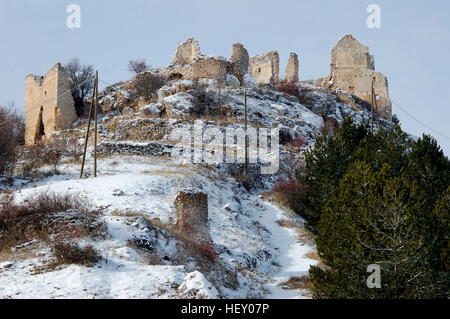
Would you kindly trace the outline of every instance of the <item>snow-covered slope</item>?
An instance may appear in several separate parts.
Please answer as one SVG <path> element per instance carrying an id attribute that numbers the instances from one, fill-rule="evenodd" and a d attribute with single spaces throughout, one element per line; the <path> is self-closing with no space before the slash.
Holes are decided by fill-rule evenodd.
<path id="1" fill-rule="evenodd" d="M 305 256 L 315 248 L 311 243 L 301 242 L 295 230 L 280 226 L 277 221 L 284 219 L 296 224 L 301 228 L 301 219 L 266 202 L 256 194 L 247 193 L 232 177 L 223 176 L 211 170 L 148 157 L 124 156 L 111 156 L 101 161 L 101 172 L 98 178 L 78 179 L 78 165 L 66 165 L 61 168 L 66 174 L 49 178 L 35 185 L 30 185 L 16 192 L 17 200 L 42 192 L 71 193 L 85 198 L 92 208 L 98 210 L 107 227 L 107 235 L 104 239 L 88 240 L 102 254 L 103 260 L 93 268 L 71 266 L 40 274 L 32 275 L 35 268 L 43 264 L 50 254 L 49 250 L 36 245 L 41 256 L 24 260 L 2 260 L 0 267 L 0 297 L 27 298 L 31 297 L 44 298 L 168 298 L 189 297 L 189 289 L 199 286 L 194 296 L 239 298 L 256 297 L 302 297 L 302 291 L 285 291 L 277 286 L 291 277 L 306 274 L 310 265 L 318 262 Z M 172 202 L 176 191 L 184 187 L 197 188 L 207 193 L 209 198 L 209 224 L 211 237 L 219 256 L 217 265 L 208 270 L 198 269 L 196 263 L 186 259 L 186 264 L 178 264 L 179 242 L 176 238 L 157 237 L 149 228 L 145 221 L 157 218 L 163 223 L 174 223 L 175 216 Z M 149 262 L 148 253 L 130 245 L 135 238 L 143 238 L 154 243 L 163 263 L 155 265 Z M 89 160 L 87 170 L 92 169 L 92 159 Z M 235 278 L 227 278 L 227 274 L 235 274 Z M 189 284 L 190 278 L 196 278 L 194 283 Z"/>
<path id="2" fill-rule="evenodd" d="M 12 187 L 17 203 L 41 193 L 73 194 L 83 199 L 87 206 L 105 226 L 105 235 L 80 240 L 80 245 L 92 245 L 101 255 L 102 259 L 93 267 L 70 265 L 49 269 L 45 267 L 52 258 L 52 252 L 47 245 L 38 241 L 32 241 L 0 256 L 0 298 L 254 298 L 304 298 L 312 295 L 301 286 L 289 287 L 287 283 L 308 274 L 309 267 L 318 263 L 314 256 L 315 247 L 299 216 L 268 201 L 261 195 L 269 191 L 277 179 L 291 179 L 294 166 L 302 162 L 304 150 L 312 145 L 328 118 L 340 123 L 346 115 L 353 117 L 356 122 L 367 123 L 371 117 L 369 111 L 346 92 L 327 91 L 305 84 L 301 84 L 302 101 L 286 94 L 265 89 L 245 88 L 219 88 L 216 80 L 204 80 L 201 85 L 188 81 L 173 81 L 158 92 L 158 99 L 150 103 L 141 103 L 127 82 L 107 88 L 101 95 L 101 103 L 105 113 L 100 123 L 101 140 L 98 178 L 79 179 L 79 164 L 67 163 L 59 167 L 60 174 L 37 180 L 18 180 Z M 231 164 L 206 165 L 193 163 L 171 153 L 175 143 L 172 134 L 174 130 L 189 126 L 200 119 L 204 128 L 216 128 L 220 130 L 243 127 L 245 94 L 247 98 L 249 125 L 258 128 L 280 128 L 280 169 L 278 173 L 264 176 L 254 172 L 256 164 L 251 166 L 252 183 L 254 187 L 250 191 L 245 188 L 237 169 Z M 208 195 L 208 228 L 216 258 L 210 262 L 196 256 L 187 246 L 185 238 L 172 230 L 177 221 L 173 201 L 175 194 L 183 188 L 197 189 Z M 80 147 L 86 128 L 79 122 L 77 127 L 67 133 L 79 139 Z M 85 171 L 91 174 L 93 170 L 92 148 L 90 148 Z M 301 138 L 307 144 L 297 147 L 291 143 Z M 211 154 L 211 150 L 201 147 L 195 151 Z M 381 125 L 389 126 L 390 122 L 382 120 Z"/>

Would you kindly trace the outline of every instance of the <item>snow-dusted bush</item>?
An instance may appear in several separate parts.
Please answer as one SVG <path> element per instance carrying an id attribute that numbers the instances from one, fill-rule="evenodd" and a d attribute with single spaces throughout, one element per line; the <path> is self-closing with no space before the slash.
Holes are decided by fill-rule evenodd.
<path id="1" fill-rule="evenodd" d="M 16 160 L 16 147 L 23 144 L 24 138 L 24 121 L 22 117 L 18 116 L 14 109 L 11 107 L 4 107 L 0 106 L 0 176 L 7 170 L 13 168 Z"/>
<path id="2" fill-rule="evenodd" d="M 2 194 L 0 202 L 0 250 L 5 249 L 28 242 L 35 239 L 47 241 L 51 235 L 53 239 L 57 238 L 67 240 L 71 240 L 75 238 L 83 237 L 92 232 L 92 226 L 96 226 L 92 216 L 88 215 L 84 210 L 84 205 L 80 198 L 74 195 L 63 194 L 63 195 L 52 193 L 44 192 L 32 197 L 23 199 L 20 203 L 16 203 L 13 195 Z"/>
<path id="3" fill-rule="evenodd" d="M 90 245 L 82 247 L 75 243 L 67 242 L 58 242 L 51 248 L 56 258 L 57 264 L 76 264 L 88 266 L 92 266 L 96 263 L 101 260 L 101 255 Z"/>
<path id="4" fill-rule="evenodd" d="M 150 100 L 155 97 L 157 92 L 161 88 L 165 85 L 165 81 L 163 77 L 159 75 L 148 72 L 138 74 L 134 80 L 134 87 L 137 91 L 138 95 L 146 99 Z"/>

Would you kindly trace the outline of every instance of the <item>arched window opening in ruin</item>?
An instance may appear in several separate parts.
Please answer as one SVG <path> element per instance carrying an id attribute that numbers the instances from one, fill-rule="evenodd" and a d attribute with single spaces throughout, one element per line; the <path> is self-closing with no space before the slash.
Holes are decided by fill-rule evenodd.
<path id="1" fill-rule="evenodd" d="M 45 129 L 43 121 L 43 107 L 40 108 L 39 121 L 39 127 L 38 140 L 41 140 L 45 135 Z"/>

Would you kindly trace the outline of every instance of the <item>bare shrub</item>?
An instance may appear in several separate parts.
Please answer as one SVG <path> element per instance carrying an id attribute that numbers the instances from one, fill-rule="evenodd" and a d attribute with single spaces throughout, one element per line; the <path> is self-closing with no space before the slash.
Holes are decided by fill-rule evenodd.
<path id="1" fill-rule="evenodd" d="M 75 264 L 87 266 L 92 266 L 101 260 L 101 255 L 95 250 L 93 246 L 89 245 L 84 247 L 80 247 L 77 243 L 67 242 L 59 242 L 52 246 L 52 251 L 55 257 L 58 264 Z"/>
<path id="2" fill-rule="evenodd" d="M 81 65 L 79 58 L 75 57 L 68 62 L 64 67 L 68 75 L 69 79 L 70 86 L 72 90 L 72 95 L 74 99 L 76 111 L 78 116 L 82 115 L 85 110 L 85 106 L 84 101 L 89 94 L 92 93 L 95 79 L 95 74 L 94 69 L 92 65 Z"/>
<path id="3" fill-rule="evenodd" d="M 158 90 L 165 85 L 165 80 L 162 76 L 148 72 L 146 72 L 137 75 L 134 81 L 134 86 L 139 96 L 144 98 L 150 100 L 155 97 Z"/>
<path id="4" fill-rule="evenodd" d="M 0 105 L 0 176 L 8 171 L 12 174 L 16 161 L 16 148 L 24 144 L 24 130 L 25 126 L 23 117 L 18 115 L 14 108 L 14 104 L 11 104 L 5 107 Z"/>
<path id="5" fill-rule="evenodd" d="M 279 82 L 280 83 L 276 84 L 275 89 L 276 91 L 285 93 L 291 96 L 293 96 L 299 98 L 299 91 L 297 85 L 294 83 L 283 80 L 285 81 Z"/>
<path id="6" fill-rule="evenodd" d="M 296 148 L 301 148 L 307 144 L 306 140 L 300 137 L 295 139 L 290 143 L 291 147 Z"/>
<path id="7" fill-rule="evenodd" d="M 24 155 L 25 163 L 22 168 L 22 174 L 25 176 L 29 176 L 34 175 L 34 171 L 39 168 L 45 165 L 51 165 L 53 168 L 53 173 L 57 175 L 58 171 L 57 168 L 64 154 L 64 149 L 61 143 L 58 142 L 54 143 L 44 143 L 43 141 L 39 141 L 34 145 L 29 147 L 24 151 Z"/>
<path id="8" fill-rule="evenodd" d="M 27 177 L 32 176 L 36 176 L 36 170 L 45 165 L 51 165 L 53 174 L 58 174 L 58 167 L 64 158 L 77 162 L 79 161 L 83 153 L 82 146 L 78 144 L 78 138 L 63 138 L 55 137 L 51 142 L 45 143 L 42 141 L 38 141 L 35 145 L 25 148 L 22 153 L 22 156 L 25 162 L 22 166 L 22 175 Z"/>
<path id="9" fill-rule="evenodd" d="M 285 289 L 298 290 L 296 289 L 308 290 L 312 290 L 313 286 L 310 278 L 307 274 L 302 276 L 296 277 L 292 277 L 286 282 L 280 285 L 281 286 Z"/>
<path id="10" fill-rule="evenodd" d="M 46 192 L 22 200 L 20 204 L 15 203 L 13 194 L 4 194 L 0 195 L 0 251 L 4 249 L 25 243 L 35 239 L 39 239 L 45 242 L 50 242 L 50 236 L 52 240 L 70 240 L 100 233 L 103 224 L 96 222 L 95 217 L 87 213 L 84 203 L 77 196 L 66 194 L 62 195 Z"/>
<path id="11" fill-rule="evenodd" d="M 138 74 L 143 72 L 149 70 L 150 66 L 146 64 L 146 63 L 145 59 L 137 59 L 135 60 L 130 60 L 128 64 L 128 71 Z"/>
<path id="12" fill-rule="evenodd" d="M 280 180 L 276 182 L 269 196 L 273 200 L 277 203 L 283 206 L 291 209 L 296 212 L 300 211 L 301 207 L 300 195 L 305 193 L 306 189 L 304 185 L 299 183 L 295 179 L 291 179 L 287 181 Z"/>
<path id="13" fill-rule="evenodd" d="M 203 259 L 205 259 L 211 262 L 215 262 L 218 257 L 218 253 L 216 251 L 212 242 L 207 241 L 203 241 L 201 242 L 194 242 L 193 245 L 193 250 L 195 254 L 199 256 Z"/>

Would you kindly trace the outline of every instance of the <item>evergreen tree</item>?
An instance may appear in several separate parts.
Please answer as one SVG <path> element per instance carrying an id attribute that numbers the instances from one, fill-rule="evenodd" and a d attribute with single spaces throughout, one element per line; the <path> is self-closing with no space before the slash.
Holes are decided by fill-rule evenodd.
<path id="1" fill-rule="evenodd" d="M 322 136 L 317 140 L 315 148 L 307 153 L 305 171 L 297 177 L 307 188 L 306 194 L 302 195 L 302 214 L 315 234 L 319 254 L 326 266 L 324 270 L 313 266 L 310 271 L 316 298 L 403 298 L 448 297 L 450 277 L 449 272 L 449 241 L 450 163 L 433 138 L 426 136 L 414 142 L 403 132 L 397 122 L 391 130 L 380 129 L 372 135 L 364 127 L 354 125 L 350 119 L 346 119 L 334 137 Z M 367 269 L 368 265 L 378 265 L 381 270 L 382 288 L 370 289 L 366 283 L 368 276 Z"/>
<path id="2" fill-rule="evenodd" d="M 417 212 L 423 209 L 426 194 L 405 178 L 393 176 L 391 167 L 386 164 L 377 173 L 367 163 L 355 162 L 340 183 L 328 204 L 325 212 L 320 221 L 316 241 L 321 258 L 329 268 L 325 270 L 313 266 L 310 272 L 314 287 L 315 296 L 319 298 L 409 298 L 434 297 L 438 295 L 437 287 L 438 275 L 428 261 L 428 257 L 434 248 L 434 242 L 426 241 L 426 232 L 416 221 L 414 217 Z M 370 289 L 366 283 L 368 276 L 367 267 L 374 264 L 380 266 L 382 287 L 378 289 Z"/>
<path id="3" fill-rule="evenodd" d="M 306 218 L 309 228 L 316 233 L 318 223 L 325 206 L 330 198 L 334 188 L 338 185 L 340 178 L 346 173 L 348 165 L 353 161 L 353 153 L 359 146 L 362 140 L 367 136 L 368 132 L 363 126 L 355 126 L 351 118 L 348 116 L 337 130 L 334 137 L 330 137 L 323 133 L 316 141 L 315 147 L 306 153 L 306 171 L 298 175 L 299 182 L 305 185 L 307 189 L 306 195 L 299 195 L 303 204 L 301 214 Z"/>

